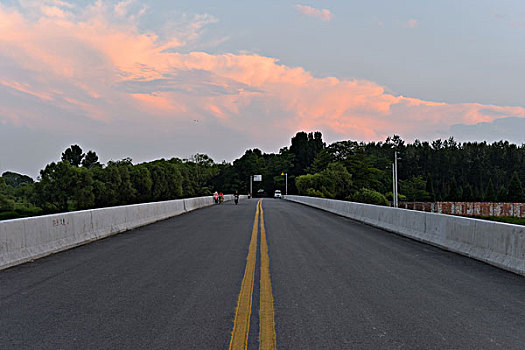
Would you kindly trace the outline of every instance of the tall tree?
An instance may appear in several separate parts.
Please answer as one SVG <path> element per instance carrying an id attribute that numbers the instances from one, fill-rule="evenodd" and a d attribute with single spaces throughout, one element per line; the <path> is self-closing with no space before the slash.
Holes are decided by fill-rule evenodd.
<path id="1" fill-rule="evenodd" d="M 76 181 L 74 184 L 73 198 L 76 206 L 76 210 L 81 210 L 93 208 L 95 204 L 95 197 L 93 189 L 93 178 L 91 172 L 85 169 L 81 168 L 75 168 L 76 177 Z"/>
<path id="2" fill-rule="evenodd" d="M 456 177 L 452 177 L 449 184 L 448 194 L 446 198 L 446 200 L 451 201 L 456 201 L 461 200 L 462 194 L 455 178 Z"/>
<path id="3" fill-rule="evenodd" d="M 425 185 L 425 189 L 426 191 L 429 195 L 431 201 L 435 202 L 436 200 L 436 196 L 433 183 L 432 177 L 429 173 L 427 176 L 427 180 Z"/>
<path id="4" fill-rule="evenodd" d="M 325 144 L 322 140 L 322 134 L 319 132 L 312 133 L 298 132 L 291 140 L 290 152 L 294 155 L 294 160 L 293 175 L 299 175 L 304 174 L 306 169 L 311 165 L 317 155 L 325 146 Z"/>
<path id="5" fill-rule="evenodd" d="M 497 199 L 497 197 L 492 178 L 490 178 L 489 181 L 487 188 L 485 192 L 484 200 L 490 202 L 495 202 Z"/>
<path id="6" fill-rule="evenodd" d="M 82 150 L 80 146 L 76 145 L 72 145 L 62 153 L 62 161 L 66 161 L 70 164 L 77 167 L 80 165 L 85 155 Z"/>
<path id="7" fill-rule="evenodd" d="M 98 161 L 99 159 L 97 154 L 96 153 L 96 152 L 90 150 L 90 151 L 87 152 L 85 156 L 82 160 L 81 162 L 83 167 L 89 169 L 95 166 L 101 166 L 101 165 Z"/>
<path id="8" fill-rule="evenodd" d="M 62 162 L 48 164 L 40 173 L 41 181 L 35 184 L 35 190 L 39 203 L 42 208 L 48 209 L 54 211 L 58 210 L 65 212 L 69 210 L 69 201 L 73 198 L 76 187 L 77 175 L 70 163 L 66 161 L 60 161 Z"/>
<path id="9" fill-rule="evenodd" d="M 152 180 L 147 166 L 142 164 L 135 166 L 130 169 L 130 177 L 132 184 L 133 188 L 136 190 L 135 195 L 135 202 L 139 203 L 150 200 L 152 196 L 151 192 L 152 186 Z"/>
<path id="10" fill-rule="evenodd" d="M 509 184 L 508 189 L 508 193 L 507 200 L 511 202 L 520 202 L 524 201 L 524 192 L 522 184 L 517 171 L 515 171 Z"/>
<path id="11" fill-rule="evenodd" d="M 502 185 L 499 190 L 498 192 L 497 199 L 499 202 L 503 202 L 507 201 L 508 193 L 506 187 Z"/>
<path id="12" fill-rule="evenodd" d="M 471 185 L 469 184 L 471 183 L 467 183 L 463 188 L 463 195 L 462 200 L 467 202 L 471 202 L 474 201 L 475 196 Z"/>

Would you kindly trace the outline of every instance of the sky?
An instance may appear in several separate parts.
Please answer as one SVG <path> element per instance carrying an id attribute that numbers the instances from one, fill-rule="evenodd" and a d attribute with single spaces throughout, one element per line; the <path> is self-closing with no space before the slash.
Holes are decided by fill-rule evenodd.
<path id="1" fill-rule="evenodd" d="M 134 163 L 172 157 L 186 158 L 197 153 L 206 153 L 216 161 L 233 161 L 250 148 L 258 148 L 266 152 L 278 152 L 297 131 L 321 131 L 327 143 L 340 140 L 379 141 L 396 134 L 408 141 L 454 137 L 460 141 L 488 141 L 507 140 L 519 144 L 525 143 L 525 3 L 521 0 L 456 0 L 452 1 L 388 0 L 355 1 L 351 0 L 268 1 L 214 0 L 174 1 L 0 0 L 0 172 L 16 171 L 36 178 L 47 163 L 60 160 L 61 153 L 72 144 L 79 144 L 83 149 L 96 151 L 102 162 L 131 157 Z"/>

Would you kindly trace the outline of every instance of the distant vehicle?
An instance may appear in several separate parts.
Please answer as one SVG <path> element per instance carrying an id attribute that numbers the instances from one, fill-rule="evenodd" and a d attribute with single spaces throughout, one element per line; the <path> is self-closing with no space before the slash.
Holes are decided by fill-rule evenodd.
<path id="1" fill-rule="evenodd" d="M 263 190 L 265 189 L 259 189 L 256 194 L 255 196 L 260 198 L 268 196 L 267 195 L 267 193 Z"/>
<path id="2" fill-rule="evenodd" d="M 281 199 L 282 197 L 281 192 L 280 190 L 276 190 L 274 193 L 274 198 L 278 198 Z"/>

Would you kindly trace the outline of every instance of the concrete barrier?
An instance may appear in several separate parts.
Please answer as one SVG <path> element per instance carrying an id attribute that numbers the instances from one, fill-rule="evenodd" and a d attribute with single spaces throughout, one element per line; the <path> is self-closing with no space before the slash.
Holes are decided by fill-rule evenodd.
<path id="1" fill-rule="evenodd" d="M 115 234 L 162 220 L 214 204 L 213 197 L 209 196 L 160 202 L 103 208 L 19 219 L 0 221 L 0 270 L 93 241 Z M 224 195 L 224 201 L 233 200 L 233 195 Z M 242 199 L 248 196 L 241 196 Z"/>
<path id="2" fill-rule="evenodd" d="M 416 211 L 411 210 L 336 200 L 288 195 L 285 199 L 321 209 L 414 239 L 479 260 L 509 271 L 525 276 L 525 226 L 508 224 L 456 216 Z"/>

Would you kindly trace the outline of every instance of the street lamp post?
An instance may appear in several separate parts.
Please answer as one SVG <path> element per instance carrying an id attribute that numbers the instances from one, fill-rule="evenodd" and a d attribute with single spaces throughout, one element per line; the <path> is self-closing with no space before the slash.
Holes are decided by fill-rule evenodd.
<path id="1" fill-rule="evenodd" d="M 393 207 L 396 207 L 396 194 L 395 177 L 395 166 L 393 162 L 392 165 L 392 199 L 392 203 Z"/>
<path id="2" fill-rule="evenodd" d="M 285 195 L 287 195 L 287 186 L 288 188 L 287 183 L 287 173 L 282 172 L 282 173 L 280 174 L 285 176 Z"/>
<path id="3" fill-rule="evenodd" d="M 398 169 L 397 162 L 398 158 L 397 155 L 398 151 L 394 152 L 394 162 L 392 165 L 393 169 L 393 206 L 397 208 L 398 206 Z"/>

